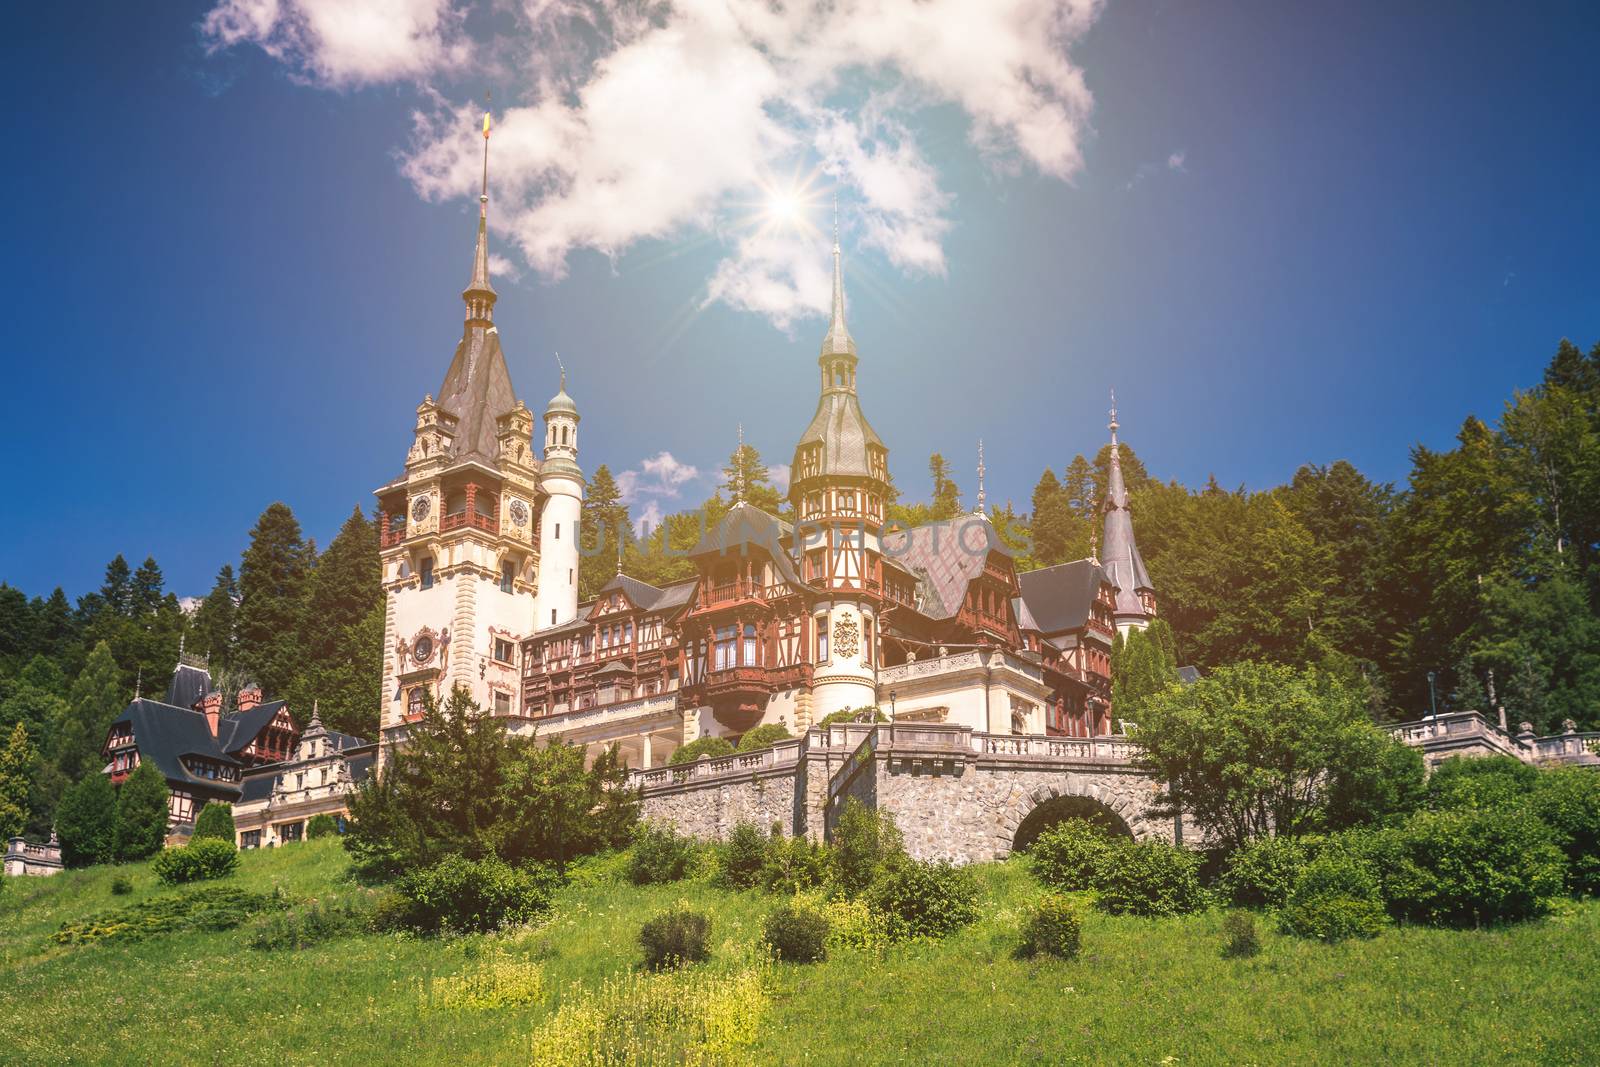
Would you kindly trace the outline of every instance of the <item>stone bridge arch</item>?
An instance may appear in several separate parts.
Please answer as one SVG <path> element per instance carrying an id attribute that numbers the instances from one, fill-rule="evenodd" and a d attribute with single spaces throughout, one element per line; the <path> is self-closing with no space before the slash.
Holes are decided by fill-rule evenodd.
<path id="1" fill-rule="evenodd" d="M 1140 774 L 1112 772 L 1083 774 L 1068 772 L 1032 772 L 1016 791 L 998 819 L 994 852 L 998 859 L 1028 845 L 1037 833 L 1061 817 L 1087 817 L 1106 825 L 1113 833 L 1126 834 L 1138 840 L 1173 839 L 1172 820 L 1151 816 L 1150 809 L 1157 788 L 1152 780 Z"/>

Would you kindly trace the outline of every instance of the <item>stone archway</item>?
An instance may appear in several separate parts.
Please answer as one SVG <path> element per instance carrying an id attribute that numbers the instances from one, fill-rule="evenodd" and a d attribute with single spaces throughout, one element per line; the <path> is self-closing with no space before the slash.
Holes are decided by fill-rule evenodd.
<path id="1" fill-rule="evenodd" d="M 1037 804 L 1027 813 L 1016 827 L 1011 844 L 1011 851 L 1026 851 L 1042 832 L 1061 822 L 1072 820 L 1079 820 L 1093 824 L 1112 836 L 1133 837 L 1133 831 L 1126 820 L 1112 808 L 1098 800 L 1085 796 L 1064 795 L 1049 798 Z"/>
<path id="2" fill-rule="evenodd" d="M 1048 775 L 1032 775 L 1021 791 L 1015 792 L 996 822 L 995 857 L 1001 859 L 1030 842 L 1047 825 L 1061 817 L 1093 817 L 1115 831 L 1141 840 L 1162 837 L 1170 841 L 1171 830 L 1164 820 L 1152 820 L 1148 814 L 1148 805 L 1154 794 L 1154 785 L 1144 776 L 1112 773 L 1056 773 Z"/>

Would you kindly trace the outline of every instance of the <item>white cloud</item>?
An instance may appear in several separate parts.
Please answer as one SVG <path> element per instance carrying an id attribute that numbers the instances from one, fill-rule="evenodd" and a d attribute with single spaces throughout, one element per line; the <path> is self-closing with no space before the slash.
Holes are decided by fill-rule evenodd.
<path id="1" fill-rule="evenodd" d="M 201 35 L 213 51 L 251 42 L 287 66 L 301 81 L 329 88 L 350 88 L 421 78 L 459 67 L 470 56 L 470 45 L 462 30 L 462 13 L 448 0 L 222 0 L 201 20 Z"/>
<path id="2" fill-rule="evenodd" d="M 772 484 L 782 498 L 787 496 L 791 477 L 791 466 L 787 464 L 774 464 L 769 467 L 769 477 Z"/>
<path id="3" fill-rule="evenodd" d="M 1168 156 L 1167 163 L 1167 168 L 1172 171 L 1185 172 L 1186 151 L 1175 151 Z"/>
<path id="4" fill-rule="evenodd" d="M 622 471 L 616 478 L 620 501 L 640 510 L 633 517 L 641 534 L 647 529 L 659 525 L 663 516 L 663 502 L 679 500 L 684 489 L 701 477 L 698 467 L 677 460 L 670 452 L 663 450 L 656 455 L 642 460 L 637 468 Z"/>
<path id="5" fill-rule="evenodd" d="M 421 90 L 402 170 L 423 197 L 440 200 L 476 195 L 482 143 L 475 133 L 478 104 L 463 99 L 449 80 L 468 58 L 522 87 L 513 105 L 497 109 L 491 168 L 491 225 L 544 277 L 560 278 L 573 251 L 586 248 L 616 259 L 638 242 L 711 236 L 728 251 L 709 281 L 708 299 L 763 314 L 782 327 L 827 309 L 826 235 L 751 225 L 763 188 L 813 166 L 842 198 L 851 245 L 879 251 L 894 268 L 912 274 L 943 275 L 952 200 L 914 132 L 933 108 L 954 106 L 966 117 L 970 145 L 1000 174 L 1028 169 L 1064 181 L 1078 172 L 1093 99 L 1067 51 L 1094 23 L 1101 0 L 650 0 L 360 0 L 220 0 L 201 27 L 212 49 L 254 43 L 310 83 L 340 88 L 410 80 Z M 462 26 L 479 5 L 511 31 L 473 50 Z"/>

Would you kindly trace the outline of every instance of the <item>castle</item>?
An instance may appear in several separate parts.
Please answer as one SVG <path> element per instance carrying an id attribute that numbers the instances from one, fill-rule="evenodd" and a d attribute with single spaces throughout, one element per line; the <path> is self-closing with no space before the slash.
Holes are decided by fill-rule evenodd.
<path id="1" fill-rule="evenodd" d="M 842 255 L 835 238 L 831 318 L 820 348 L 817 408 L 795 445 L 786 519 L 738 498 L 691 551 L 695 577 L 659 588 L 620 573 L 589 602 L 577 601 L 580 559 L 579 526 L 586 483 L 579 461 L 579 412 L 562 376 L 560 389 L 544 408 L 539 443 L 531 410 L 515 395 L 493 314 L 497 295 L 490 278 L 485 180 L 460 342 L 439 389 L 419 404 L 402 475 L 377 489 L 385 614 L 381 733 L 389 743 L 458 685 L 514 732 L 560 737 L 595 748 L 616 743 L 634 768 L 657 767 L 682 745 L 711 735 L 736 741 L 756 726 L 776 724 L 797 735 L 838 711 L 876 707 L 897 722 L 950 723 L 987 733 L 1090 737 L 1111 732 L 1110 653 L 1115 633 L 1148 625 L 1158 604 L 1136 544 L 1117 448 L 1115 412 L 1103 534 L 1104 556 L 1021 574 L 981 504 L 970 514 L 910 529 L 884 525 L 891 489 L 888 447 L 866 419 L 858 392 L 859 351 L 847 325 Z M 885 673 L 906 664 L 983 651 L 983 667 L 918 675 L 889 688 Z"/>

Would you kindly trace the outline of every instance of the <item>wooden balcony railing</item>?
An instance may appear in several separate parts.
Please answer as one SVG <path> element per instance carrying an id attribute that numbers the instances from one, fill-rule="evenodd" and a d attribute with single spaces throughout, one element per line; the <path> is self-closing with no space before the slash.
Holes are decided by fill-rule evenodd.
<path id="1" fill-rule="evenodd" d="M 443 516 L 440 522 L 440 530 L 445 531 L 465 527 L 477 528 L 490 532 L 497 532 L 499 524 L 497 516 L 484 515 L 469 511 Z"/>

